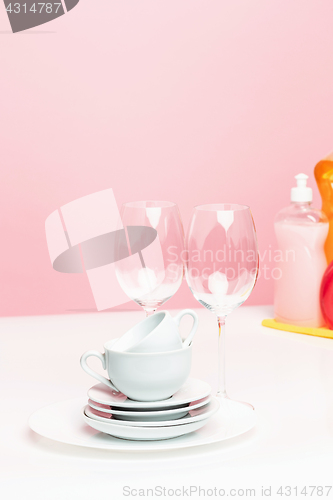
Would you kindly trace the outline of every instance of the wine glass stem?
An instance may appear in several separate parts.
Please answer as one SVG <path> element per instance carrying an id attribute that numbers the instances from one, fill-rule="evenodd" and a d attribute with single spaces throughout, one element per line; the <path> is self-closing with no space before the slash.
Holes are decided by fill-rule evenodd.
<path id="1" fill-rule="evenodd" d="M 154 314 L 156 310 L 156 308 L 154 309 L 145 309 L 146 317 L 148 317 Z"/>
<path id="2" fill-rule="evenodd" d="M 225 324 L 226 316 L 218 316 L 217 320 L 218 320 L 219 333 L 218 342 L 218 384 L 217 397 L 227 398 L 226 388 L 225 365 Z"/>

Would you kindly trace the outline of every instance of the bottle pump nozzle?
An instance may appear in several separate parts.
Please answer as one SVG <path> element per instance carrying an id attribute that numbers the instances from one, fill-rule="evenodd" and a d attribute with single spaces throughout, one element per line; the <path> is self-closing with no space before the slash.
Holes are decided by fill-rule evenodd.
<path id="1" fill-rule="evenodd" d="M 313 198 L 312 191 L 311 187 L 307 187 L 307 182 L 308 176 L 305 174 L 301 173 L 297 175 L 296 174 L 295 178 L 297 182 L 297 187 L 293 187 L 291 190 L 291 201 L 294 202 L 311 202 Z"/>

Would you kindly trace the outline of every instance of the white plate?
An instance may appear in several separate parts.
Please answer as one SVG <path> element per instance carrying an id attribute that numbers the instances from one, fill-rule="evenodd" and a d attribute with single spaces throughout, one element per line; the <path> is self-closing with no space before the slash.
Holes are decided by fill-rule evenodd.
<path id="1" fill-rule="evenodd" d="M 112 407 L 104 405 L 88 400 L 88 405 L 92 408 L 102 413 L 107 418 L 104 413 L 114 415 L 117 420 L 140 421 L 161 421 L 166 420 L 179 419 L 187 415 L 190 410 L 194 410 L 207 404 L 210 400 L 210 396 L 209 396 L 198 401 L 191 403 L 183 408 L 178 408 L 156 411 L 147 411 L 137 410 L 133 411 L 127 410 L 114 410 Z"/>
<path id="2" fill-rule="evenodd" d="M 220 409 L 209 421 L 204 427 L 190 434 L 170 440 L 160 441 L 135 442 L 118 439 L 94 430 L 84 423 L 80 410 L 86 402 L 85 397 L 55 403 L 42 408 L 33 413 L 29 420 L 29 425 L 32 430 L 45 437 L 63 443 L 90 448 L 127 452 L 140 451 L 153 451 L 194 447 L 225 441 L 243 434 L 247 432 L 255 426 L 257 420 L 255 411 L 240 403 L 229 400 L 223 400 Z"/>
<path id="3" fill-rule="evenodd" d="M 188 423 L 183 425 L 163 427 L 142 427 L 119 425 L 109 422 L 103 422 L 93 419 L 86 415 L 83 408 L 82 413 L 84 420 L 88 425 L 96 430 L 115 437 L 118 438 L 137 441 L 153 441 L 165 440 L 182 436 L 188 434 L 197 430 L 204 426 L 208 422 L 209 417 L 197 422 Z M 217 412 L 218 407 L 216 409 Z"/>
<path id="4" fill-rule="evenodd" d="M 189 378 L 185 383 L 171 398 L 162 401 L 144 402 L 140 402 L 131 400 L 121 393 L 117 393 L 101 383 L 94 386 L 88 391 L 88 395 L 89 399 L 102 404 L 115 407 L 118 409 L 139 408 L 144 409 L 156 409 L 163 408 L 165 409 L 181 405 L 185 405 L 191 402 L 207 397 L 211 392 L 211 388 L 208 383 L 205 382 L 198 379 Z"/>
<path id="5" fill-rule="evenodd" d="M 107 423 L 111 429 L 113 425 L 144 427 L 158 427 L 186 425 L 193 422 L 197 422 L 211 417 L 218 410 L 220 405 L 218 400 L 216 398 L 212 398 L 210 402 L 206 405 L 197 409 L 190 410 L 188 414 L 182 418 L 170 420 L 167 419 L 163 421 L 139 421 L 117 420 L 110 414 L 105 414 L 86 405 L 83 412 L 90 418 L 102 422 Z"/>

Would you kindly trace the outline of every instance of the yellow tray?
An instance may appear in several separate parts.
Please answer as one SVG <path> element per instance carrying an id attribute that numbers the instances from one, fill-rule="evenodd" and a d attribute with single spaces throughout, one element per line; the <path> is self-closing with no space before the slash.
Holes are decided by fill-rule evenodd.
<path id="1" fill-rule="evenodd" d="M 294 325 L 286 324 L 278 322 L 273 319 L 265 319 L 261 322 L 263 326 L 280 330 L 285 331 L 320 337 L 333 339 L 333 330 L 328 329 L 323 327 L 319 328 L 303 327 Z"/>

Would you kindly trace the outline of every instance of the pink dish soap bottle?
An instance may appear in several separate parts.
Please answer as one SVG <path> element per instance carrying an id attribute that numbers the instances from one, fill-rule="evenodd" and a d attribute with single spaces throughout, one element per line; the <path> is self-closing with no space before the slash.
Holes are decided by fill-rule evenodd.
<path id="1" fill-rule="evenodd" d="M 324 245 L 329 229 L 329 224 L 326 215 L 320 210 L 315 209 L 311 206 L 312 198 L 312 189 L 307 186 L 308 175 L 300 174 L 296 176 L 297 186 L 291 189 L 291 205 L 278 213 L 275 219 L 275 231 L 278 243 L 279 249 L 275 257 L 277 270 L 275 272 L 275 289 L 274 306 L 275 320 L 279 322 L 307 327 L 320 327 L 325 325 L 320 306 L 320 288 L 322 278 L 327 266 Z"/>

